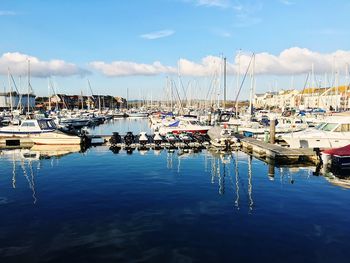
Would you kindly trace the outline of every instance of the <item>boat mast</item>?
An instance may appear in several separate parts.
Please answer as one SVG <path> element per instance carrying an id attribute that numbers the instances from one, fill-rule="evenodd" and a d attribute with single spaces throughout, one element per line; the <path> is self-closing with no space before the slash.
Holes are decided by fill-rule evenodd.
<path id="1" fill-rule="evenodd" d="M 127 97 L 127 104 L 126 102 L 127 106 L 126 104 L 127 108 L 128 111 L 129 107 L 129 90 L 127 87 L 127 95 L 126 93 Z"/>
<path id="2" fill-rule="evenodd" d="M 255 81 L 254 77 L 255 71 L 254 73 L 255 69 L 255 54 L 253 54 L 253 63 L 250 74 L 251 80 L 250 95 L 249 112 L 250 118 L 253 114 L 253 104 L 254 88 L 254 81 Z"/>
<path id="3" fill-rule="evenodd" d="M 17 106 L 17 110 L 19 107 L 20 112 L 22 112 L 22 95 L 19 95 L 19 100 Z M 21 83 L 21 74 L 19 77 L 19 90 L 20 92 L 22 88 Z"/>
<path id="4" fill-rule="evenodd" d="M 10 80 L 10 70 L 8 67 L 8 84 L 10 92 L 10 111 L 12 115 L 13 108 L 12 93 L 12 88 Z"/>
<path id="5" fill-rule="evenodd" d="M 29 114 L 30 108 L 30 104 L 29 106 L 30 102 L 29 94 L 30 86 L 30 61 L 28 58 L 28 81 L 27 94 L 28 92 L 27 97 L 27 114 Z"/>
<path id="6" fill-rule="evenodd" d="M 51 103 L 50 88 L 50 83 L 49 78 L 47 79 L 48 83 L 48 99 L 49 107 L 49 111 L 51 111 Z"/>
<path id="7" fill-rule="evenodd" d="M 227 60 L 225 56 L 224 59 L 224 100 L 223 107 L 225 111 L 226 107 L 226 74 L 227 74 L 226 70 L 226 66 Z"/>
<path id="8" fill-rule="evenodd" d="M 239 50 L 237 55 L 238 63 L 238 67 L 236 79 L 237 83 L 236 81 L 236 86 L 237 94 L 235 104 L 235 115 L 237 119 L 238 113 L 238 100 L 237 102 L 238 96 L 240 85 L 240 56 L 241 50 Z"/>

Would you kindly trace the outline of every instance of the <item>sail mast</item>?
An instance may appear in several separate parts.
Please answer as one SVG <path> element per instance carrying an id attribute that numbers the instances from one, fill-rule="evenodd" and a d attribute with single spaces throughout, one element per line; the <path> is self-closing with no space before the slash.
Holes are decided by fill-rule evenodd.
<path id="1" fill-rule="evenodd" d="M 29 114 L 30 108 L 30 100 L 29 95 L 30 91 L 29 93 L 30 87 L 30 61 L 28 58 L 28 81 L 27 94 L 28 92 L 27 97 L 27 114 Z"/>
<path id="2" fill-rule="evenodd" d="M 227 74 L 226 70 L 226 66 L 227 60 L 225 56 L 224 59 L 224 100 L 223 107 L 225 111 L 226 107 L 226 74 Z"/>
<path id="3" fill-rule="evenodd" d="M 10 80 L 10 70 L 8 67 L 8 82 L 10 93 L 10 111 L 12 115 L 13 108 L 12 93 L 12 88 Z"/>

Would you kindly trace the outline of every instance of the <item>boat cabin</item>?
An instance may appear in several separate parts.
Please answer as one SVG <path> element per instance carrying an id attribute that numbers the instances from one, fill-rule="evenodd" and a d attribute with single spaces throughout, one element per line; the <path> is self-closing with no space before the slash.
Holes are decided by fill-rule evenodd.
<path id="1" fill-rule="evenodd" d="M 32 120 L 24 120 L 22 121 L 20 126 L 21 130 L 24 129 L 33 130 L 37 130 L 38 128 L 41 130 L 55 130 L 57 127 L 53 120 L 45 118 L 46 119 Z"/>

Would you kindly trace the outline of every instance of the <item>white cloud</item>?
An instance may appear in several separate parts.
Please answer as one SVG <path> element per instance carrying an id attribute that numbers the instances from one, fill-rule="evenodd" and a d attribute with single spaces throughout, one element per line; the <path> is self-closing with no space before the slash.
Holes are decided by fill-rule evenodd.
<path id="1" fill-rule="evenodd" d="M 196 4 L 199 6 L 217 7 L 226 8 L 230 6 L 230 2 L 227 0 L 196 0 Z"/>
<path id="2" fill-rule="evenodd" d="M 146 64 L 138 63 L 127 61 L 115 61 L 109 64 L 101 61 L 95 61 L 90 63 L 91 67 L 109 77 L 128 76 L 136 76 L 138 75 L 149 76 L 161 74 L 168 74 L 175 73 L 176 69 L 172 67 L 162 65 L 161 63 L 157 61 L 152 64 Z"/>
<path id="3" fill-rule="evenodd" d="M 303 74 L 310 72 L 313 64 L 314 66 L 314 70 L 316 74 L 323 74 L 327 72 L 332 72 L 333 69 L 342 71 L 350 61 L 350 51 L 339 50 L 332 53 L 328 53 L 324 54 L 312 51 L 305 48 L 293 47 L 283 51 L 277 56 L 265 52 L 256 54 L 255 72 L 258 74 L 272 75 L 280 75 Z M 251 56 L 245 55 L 241 55 L 240 58 L 241 64 L 243 68 L 247 67 Z M 234 61 L 238 62 L 238 56 Z"/>
<path id="4" fill-rule="evenodd" d="M 178 61 L 178 63 L 181 75 L 190 76 L 212 76 L 215 74 L 221 74 L 222 70 L 223 62 L 222 58 L 215 56 L 207 56 L 202 59 L 200 63 L 198 63 L 182 58 Z M 227 70 L 228 74 L 233 74 L 234 72 L 234 66 L 228 62 L 227 66 Z"/>
<path id="5" fill-rule="evenodd" d="M 85 75 L 89 73 L 88 71 L 80 68 L 74 64 L 66 62 L 62 60 L 58 60 L 42 61 L 35 57 L 24 54 L 17 52 L 12 53 L 8 52 L 3 54 L 0 58 L 0 75 L 6 75 L 9 67 L 12 74 L 17 75 L 26 75 L 28 67 L 28 59 L 30 62 L 31 76 L 36 77 L 61 76 L 81 75 Z"/>
<path id="6" fill-rule="evenodd" d="M 175 31 L 167 29 L 168 30 L 162 30 L 148 33 L 140 35 L 140 37 L 148 40 L 152 40 L 167 37 L 172 35 L 176 32 Z"/>
<path id="7" fill-rule="evenodd" d="M 11 11 L 7 10 L 0 10 L 0 16 L 11 16 L 16 15 L 16 12 Z"/>
<path id="8" fill-rule="evenodd" d="M 259 75 L 292 75 L 305 74 L 311 71 L 312 64 L 313 65 L 315 74 L 322 74 L 336 70 L 343 73 L 347 63 L 350 64 L 350 51 L 339 50 L 332 53 L 324 53 L 315 52 L 305 48 L 293 47 L 280 52 L 282 53 L 276 55 L 265 52 L 257 53 L 255 57 L 255 73 Z M 99 62 L 90 62 L 91 67 L 105 75 L 111 77 L 125 76 L 144 75 L 152 76 L 162 74 L 176 74 L 179 67 L 181 75 L 197 77 L 212 76 L 216 74 L 221 74 L 223 66 L 222 58 L 217 56 L 206 56 L 198 62 L 182 58 L 178 60 L 178 66 L 167 66 L 163 65 L 159 62 L 155 62 L 151 64 L 143 64 L 126 61 L 116 61 L 111 63 Z M 251 54 L 242 53 L 236 56 L 232 62 L 227 57 L 227 75 L 235 75 L 239 68 L 242 75 L 245 72 L 251 59 Z"/>

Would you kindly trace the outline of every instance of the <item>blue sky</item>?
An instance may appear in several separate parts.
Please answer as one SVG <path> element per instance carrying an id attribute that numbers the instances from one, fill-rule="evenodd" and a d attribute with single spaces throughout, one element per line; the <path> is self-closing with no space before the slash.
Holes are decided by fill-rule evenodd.
<path id="1" fill-rule="evenodd" d="M 51 77 L 60 92 L 75 93 L 86 92 L 88 77 L 95 93 L 126 96 L 127 88 L 131 97 L 161 97 L 167 75 L 177 83 L 177 71 L 179 66 L 183 82 L 186 87 L 194 82 L 201 94 L 208 94 L 207 90 L 217 70 L 217 58 L 224 54 L 229 62 L 228 90 L 229 98 L 235 95 L 235 73 L 237 69 L 237 51 L 242 49 L 241 72 L 245 68 L 251 52 L 256 52 L 256 91 L 260 92 L 275 89 L 289 88 L 292 74 L 296 88 L 302 89 L 307 74 L 313 63 L 316 76 L 320 78 L 335 71 L 339 72 L 339 83 L 346 82 L 345 66 L 350 62 L 350 35 L 347 22 L 350 11 L 350 2 L 345 0 L 325 1 L 277 0 L 264 1 L 206 0 L 179 0 L 115 1 L 69 0 L 51 1 L 2 0 L 0 4 L 0 74 L 1 91 L 7 84 L 7 67 L 18 82 L 18 75 L 25 75 L 26 57 L 30 57 L 32 69 L 32 85 L 37 95 L 47 95 L 47 77 Z M 244 87 L 242 98 L 247 97 L 248 88 Z"/>

